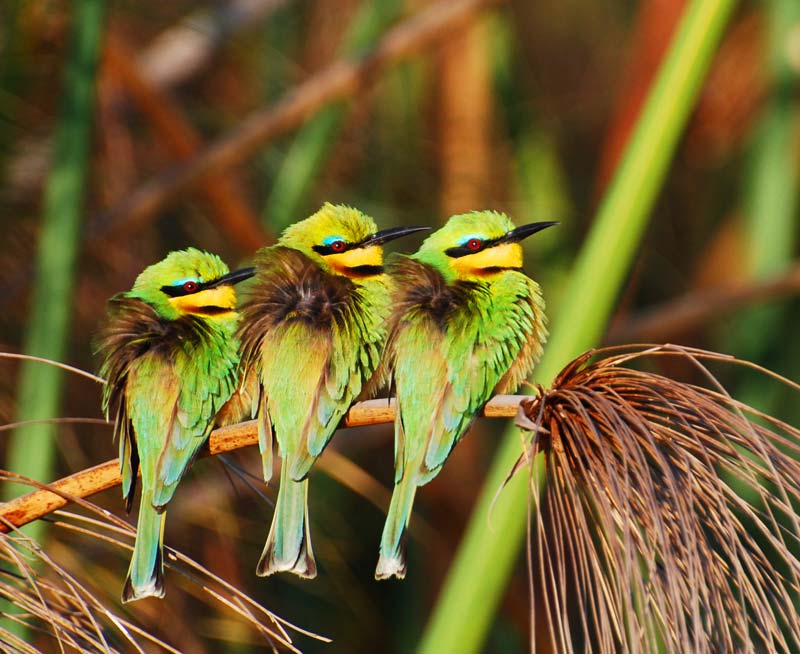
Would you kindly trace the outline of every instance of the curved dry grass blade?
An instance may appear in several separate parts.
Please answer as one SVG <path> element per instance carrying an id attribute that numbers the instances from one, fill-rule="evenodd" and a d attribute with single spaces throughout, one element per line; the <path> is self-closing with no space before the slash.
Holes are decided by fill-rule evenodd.
<path id="1" fill-rule="evenodd" d="M 113 423 L 104 419 L 99 418 L 77 417 L 65 417 L 63 418 L 58 418 L 31 420 L 8 423 L 0 425 L 0 432 L 12 430 L 20 426 L 35 424 L 79 424 L 90 425 L 107 426 L 112 427 Z"/>
<path id="2" fill-rule="evenodd" d="M 24 536 L 8 521 L 4 521 L 9 534 L 0 534 L 0 595 L 20 610 L 17 614 L 2 617 L 25 623 L 42 634 L 40 640 L 57 643 L 56 647 L 65 652 L 103 652 L 134 651 L 144 653 L 153 644 L 162 651 L 180 654 L 179 650 L 104 605 L 94 580 L 79 578 L 57 563 L 32 540 Z M 301 652 L 292 641 L 292 633 L 329 642 L 326 638 L 308 631 L 271 612 L 234 586 L 183 554 L 166 547 L 165 565 L 189 581 L 183 588 L 207 604 L 211 598 L 258 634 L 269 651 Z M 80 497 L 68 496 L 68 500 L 80 504 L 90 515 L 56 511 L 51 526 L 131 551 L 135 529 L 112 513 Z M 17 643 L 0 629 L 0 641 L 14 653 L 51 651 L 52 647 L 39 650 Z M 41 488 L 45 486 L 11 473 L 0 471 L 0 482 L 26 483 Z M 35 559 L 44 572 L 39 573 L 32 563 Z M 117 649 L 121 641 L 127 646 Z"/>
<path id="3" fill-rule="evenodd" d="M 104 385 L 106 382 L 103 378 L 88 372 L 82 369 L 47 358 L 23 354 L 6 352 L 0 352 L 0 358 L 16 359 L 41 363 L 55 367 L 87 378 L 91 380 Z"/>
<path id="4" fill-rule="evenodd" d="M 512 475 L 543 451 L 547 481 L 542 492 L 533 480 L 530 488 L 537 511 L 529 559 L 532 573 L 538 573 L 541 597 L 533 607 L 542 605 L 556 651 L 607 654 L 673 652 L 707 653 L 764 651 L 789 654 L 800 650 L 800 614 L 797 607 L 800 578 L 800 430 L 732 399 L 707 366 L 711 363 L 747 367 L 800 392 L 800 386 L 764 369 L 723 355 L 670 345 L 609 348 L 584 354 L 564 369 L 549 391 L 523 404 L 517 423 L 533 435 L 528 451 L 512 471 Z M 661 357 L 682 357 L 699 378 L 686 383 L 628 366 Z"/>

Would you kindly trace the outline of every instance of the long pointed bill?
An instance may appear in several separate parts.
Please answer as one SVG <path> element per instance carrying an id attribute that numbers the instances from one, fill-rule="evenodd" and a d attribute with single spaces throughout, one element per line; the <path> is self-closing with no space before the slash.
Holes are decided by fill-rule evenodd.
<path id="1" fill-rule="evenodd" d="M 203 285 L 203 288 L 212 288 L 227 285 L 233 285 L 252 277 L 255 273 L 255 267 L 248 267 L 231 272 L 207 284 Z"/>
<path id="2" fill-rule="evenodd" d="M 559 224 L 557 221 L 548 221 L 546 222 L 539 222 L 523 225 L 516 228 L 497 241 L 498 242 L 519 242 L 536 233 L 551 226 Z"/>
<path id="3" fill-rule="evenodd" d="M 358 247 L 367 247 L 375 245 L 379 245 L 410 234 L 422 231 L 427 231 L 431 227 L 396 227 L 380 231 L 359 244 Z"/>

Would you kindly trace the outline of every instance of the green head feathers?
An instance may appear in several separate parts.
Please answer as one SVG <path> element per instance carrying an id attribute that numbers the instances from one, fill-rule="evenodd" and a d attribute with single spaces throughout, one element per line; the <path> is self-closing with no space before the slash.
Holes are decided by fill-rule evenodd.
<path id="1" fill-rule="evenodd" d="M 493 211 L 479 211 L 452 216 L 443 227 L 431 234 L 413 257 L 438 269 L 448 281 L 486 279 L 508 270 L 519 270 L 522 265 L 522 249 L 520 243 L 524 238 L 557 223 L 551 222 L 538 222 L 516 227 L 505 214 Z"/>
<path id="2" fill-rule="evenodd" d="M 394 228 L 378 231 L 373 218 L 349 206 L 325 203 L 320 210 L 308 218 L 286 228 L 278 242 L 279 245 L 298 250 L 316 262 L 327 272 L 346 276 L 357 281 L 383 272 L 383 243 L 426 228 L 411 227 Z"/>
<path id="3" fill-rule="evenodd" d="M 151 305 L 162 318 L 173 320 L 189 314 L 210 318 L 225 318 L 234 317 L 236 298 L 232 285 L 253 275 L 252 269 L 245 269 L 230 273 L 228 266 L 216 255 L 193 248 L 170 252 L 163 260 L 146 268 L 136 279 L 132 289 L 126 295 L 143 301 Z"/>

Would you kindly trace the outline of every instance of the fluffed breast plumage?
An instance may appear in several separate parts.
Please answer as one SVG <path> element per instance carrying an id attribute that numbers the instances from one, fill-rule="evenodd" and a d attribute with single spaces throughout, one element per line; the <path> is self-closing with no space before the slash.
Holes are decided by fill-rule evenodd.
<path id="1" fill-rule="evenodd" d="M 115 414 L 115 438 L 119 439 L 120 457 L 123 470 L 123 493 L 129 509 L 133 498 L 139 458 L 130 402 L 148 402 L 153 409 L 143 407 L 141 420 L 148 420 L 148 415 L 168 412 L 175 427 L 162 434 L 163 457 L 158 476 L 163 482 L 163 489 L 157 493 L 164 502 L 168 501 L 189 461 L 197 453 L 193 437 L 207 435 L 209 421 L 231 396 L 238 384 L 238 360 L 236 349 L 227 343 L 234 335 L 224 331 L 225 327 L 194 316 L 185 316 L 176 320 L 162 319 L 149 304 L 121 293 L 110 300 L 107 318 L 95 342 L 95 350 L 103 356 L 100 373 L 107 381 L 103 396 L 103 409 L 107 417 Z M 139 384 L 142 377 L 149 377 L 165 391 L 160 395 L 148 395 L 141 399 L 135 393 L 126 401 L 126 391 L 135 378 Z M 157 407 L 168 400 L 167 388 L 177 388 L 173 406 Z"/>

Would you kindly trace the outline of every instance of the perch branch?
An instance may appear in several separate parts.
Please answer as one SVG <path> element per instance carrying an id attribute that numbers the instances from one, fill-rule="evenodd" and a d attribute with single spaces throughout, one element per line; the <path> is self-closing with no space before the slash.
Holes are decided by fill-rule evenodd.
<path id="1" fill-rule="evenodd" d="M 70 497 L 84 498 L 121 484 L 118 459 L 114 459 L 63 478 L 50 484 L 47 489 L 39 489 L 0 505 L 0 532 L 8 532 L 11 526 L 20 527 L 63 507 L 70 502 Z M 234 425 L 217 429 L 212 432 L 205 455 L 217 455 L 257 444 L 257 428 L 255 420 Z M 377 399 L 358 403 L 353 406 L 342 421 L 342 427 L 356 427 L 389 423 L 393 422 L 395 415 L 394 400 Z M 484 406 L 483 416 L 489 418 L 513 418 L 516 414 L 519 403 L 530 396 L 512 395 L 498 395 Z"/>

